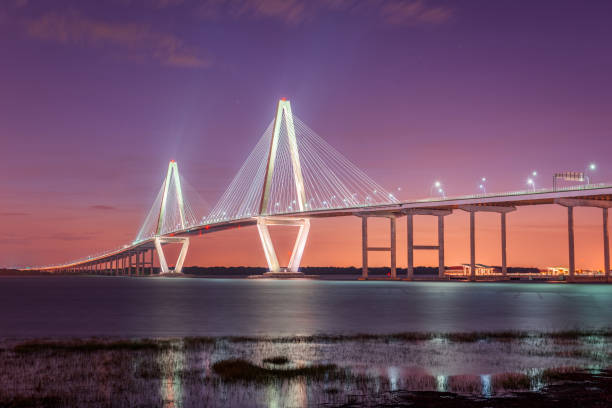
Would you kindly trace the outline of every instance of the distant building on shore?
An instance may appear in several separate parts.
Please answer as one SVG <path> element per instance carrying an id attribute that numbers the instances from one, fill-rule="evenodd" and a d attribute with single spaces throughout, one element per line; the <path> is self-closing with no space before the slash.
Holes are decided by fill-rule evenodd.
<path id="1" fill-rule="evenodd" d="M 470 264 L 463 264 L 458 266 L 450 266 L 445 268 L 445 274 L 451 276 L 469 276 L 471 273 L 471 268 Z M 490 275 L 501 274 L 501 269 L 498 267 L 481 264 L 475 264 L 475 275 Z"/>

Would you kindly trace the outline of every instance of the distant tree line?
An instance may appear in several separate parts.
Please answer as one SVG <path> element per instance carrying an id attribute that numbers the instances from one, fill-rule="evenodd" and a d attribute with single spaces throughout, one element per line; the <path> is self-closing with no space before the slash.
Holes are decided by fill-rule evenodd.
<path id="1" fill-rule="evenodd" d="M 243 266 L 233 267 L 211 267 L 192 266 L 183 268 L 183 273 L 196 276 L 240 276 L 259 275 L 265 273 L 268 269 L 264 267 L 247 267 Z M 309 275 L 361 275 L 363 269 L 356 267 L 311 267 L 301 267 L 299 270 Z M 0 276 L 32 276 L 63 275 L 83 275 L 88 274 L 85 272 L 55 272 L 31 270 L 23 271 L 12 269 L 0 269 Z M 414 275 L 438 275 L 438 267 L 432 267 L 418 266 L 414 268 Z M 540 269 L 533 267 L 508 267 L 508 273 L 538 273 Z M 368 270 L 369 275 L 376 275 L 383 276 L 390 273 L 390 268 L 386 267 L 370 267 Z M 398 275 L 407 273 L 405 268 L 397 268 Z M 159 268 L 156 268 L 156 273 L 159 273 Z M 146 274 L 150 273 L 147 267 Z"/>
<path id="2" fill-rule="evenodd" d="M 265 273 L 268 269 L 264 267 L 247 267 L 243 266 L 233 267 L 208 267 L 192 266 L 183 268 L 183 273 L 198 276 L 240 276 L 257 275 Z M 356 267 L 301 267 L 300 271 L 309 275 L 361 275 L 363 269 Z M 414 269 L 414 275 L 438 275 L 438 267 L 417 266 Z M 540 269 L 533 267 L 508 267 L 508 273 L 538 273 Z M 378 275 L 383 276 L 390 273 L 390 268 L 386 267 L 370 267 L 368 270 L 369 275 Z M 406 274 L 406 268 L 397 268 L 397 274 Z"/>

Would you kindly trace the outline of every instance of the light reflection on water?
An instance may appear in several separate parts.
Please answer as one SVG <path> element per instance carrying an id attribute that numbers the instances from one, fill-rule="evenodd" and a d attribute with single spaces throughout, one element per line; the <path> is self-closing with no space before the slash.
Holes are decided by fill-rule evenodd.
<path id="1" fill-rule="evenodd" d="M 522 330 L 553 330 L 607 328 L 611 323 L 605 311 L 612 310 L 612 285 L 546 285 L 542 284 L 283 281 L 211 280 L 199 279 L 138 279 L 103 277 L 0 278 L 0 329 L 5 337 L 104 336 L 137 337 L 158 337 L 244 335 L 287 336 L 323 333 L 372 333 Z M 277 343 L 268 341 L 242 342 L 219 340 L 212 346 L 197 351 L 187 350 L 181 342 L 174 349 L 159 351 L 152 366 L 146 361 L 134 361 L 133 371 L 161 369 L 161 378 L 138 380 L 149 384 L 156 399 L 152 405 L 179 408 L 195 406 L 220 406 L 303 407 L 326 403 L 344 403 L 351 395 L 380 394 L 411 390 L 469 393 L 490 397 L 504 392 L 505 375 L 527 376 L 529 389 L 537 391 L 546 385 L 542 375 L 545 369 L 561 367 L 579 367 L 597 370 L 611 366 L 610 337 L 592 336 L 576 339 L 533 337 L 505 342 L 485 341 L 458 343 L 439 336 L 431 340 L 415 342 L 389 341 L 301 342 Z M 239 357 L 261 366 L 264 358 L 286 355 L 294 366 L 334 363 L 355 377 L 349 381 L 311 381 L 299 378 L 264 384 L 234 384 L 219 382 L 210 368 L 215 361 Z M 102 383 L 100 392 L 105 399 L 112 399 L 114 390 Z"/>
<path id="2" fill-rule="evenodd" d="M 181 343 L 176 351 L 175 349 L 170 353 L 165 352 L 158 355 L 158 363 L 162 370 L 163 374 L 162 380 L 160 386 L 160 393 L 164 407 L 169 408 L 182 408 L 183 393 L 181 375 L 185 367 L 185 354 L 184 347 Z"/>
<path id="3" fill-rule="evenodd" d="M 158 390 L 166 408 L 192 407 L 205 402 L 207 406 L 307 407 L 322 404 L 342 404 L 357 396 L 388 396 L 400 391 L 434 391 L 493 397 L 513 391 L 540 391 L 547 383 L 543 375 L 545 369 L 560 367 L 610 367 L 612 358 L 608 353 L 604 356 L 590 352 L 600 348 L 611 349 L 612 339 L 585 337 L 565 340 L 541 338 L 536 342 L 531 339 L 461 343 L 433 341 L 383 343 L 376 341 L 352 341 L 327 344 L 314 342 L 276 343 L 267 341 L 243 342 L 219 341 L 200 350 L 187 350 L 181 345 L 169 351 L 159 352 L 158 361 L 163 369 L 163 379 Z M 218 377 L 209 369 L 212 363 L 229 358 L 242 358 L 264 367 L 263 359 L 281 355 L 290 358 L 289 367 L 333 362 L 350 374 L 345 380 L 331 379 L 320 381 L 300 377 L 263 383 L 230 383 L 209 380 Z M 527 379 L 517 388 L 504 388 L 518 377 Z M 180 372 L 196 371 L 200 376 L 182 378 Z M 374 350 L 381 350 L 393 359 L 383 359 Z M 448 356 L 455 356 L 452 362 Z"/>
<path id="4" fill-rule="evenodd" d="M 448 390 L 448 376 L 444 375 L 440 375 L 436 376 L 436 391 L 441 392 L 447 392 Z"/>
<path id="5" fill-rule="evenodd" d="M 106 277 L 32 277 L 28 278 L 0 278 L 0 327 L 4 336 L 15 337 L 50 336 L 115 336 L 160 337 L 202 335 L 288 335 L 322 333 L 385 333 L 407 331 L 434 332 L 491 330 L 558 330 L 608 327 L 611 323 L 605 310 L 612 310 L 612 286 L 592 284 L 571 285 L 553 284 L 430 282 L 288 281 L 275 281 L 232 279 L 182 279 Z"/>

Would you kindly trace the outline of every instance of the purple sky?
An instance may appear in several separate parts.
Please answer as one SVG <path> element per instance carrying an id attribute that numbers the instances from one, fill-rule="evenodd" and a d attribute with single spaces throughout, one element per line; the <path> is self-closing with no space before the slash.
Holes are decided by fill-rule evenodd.
<path id="1" fill-rule="evenodd" d="M 58 262 L 131 241 L 156 194 L 170 158 L 178 161 L 182 174 L 212 205 L 224 190 L 272 118 L 278 97 L 289 97 L 296 115 L 389 191 L 401 187 L 400 199 L 427 197 L 433 180 L 442 180 L 449 195 L 476 193 L 479 177 L 488 177 L 487 191 L 523 190 L 528 173 L 538 169 L 537 186 L 550 186 L 553 171 L 583 170 L 590 161 L 599 165 L 593 181 L 612 181 L 610 158 L 612 143 L 612 4 L 608 1 L 493 1 L 307 0 L 128 0 L 82 1 L 5 0 L 0 5 L 0 152 L 0 265 Z M 189 264 L 264 264 L 255 233 L 245 238 L 230 235 L 214 238 L 217 257 L 211 257 L 205 244 L 190 254 Z M 526 211 L 514 233 L 525 233 L 530 225 L 555 226 L 557 246 L 543 250 L 548 258 L 531 257 L 518 234 L 512 264 L 562 263 L 564 214 L 550 207 Z M 325 257 L 312 239 L 304 258 L 306 264 L 359 264 L 358 244 L 336 239 L 334 253 Z M 600 265 L 600 213 L 589 213 L 583 235 L 583 267 Z M 464 239 L 450 234 L 448 240 L 461 248 L 449 263 L 465 261 Z M 333 221 L 355 230 L 359 221 L 349 218 Z M 242 240 L 241 257 L 236 258 L 230 242 Z M 482 222 L 493 233 L 496 219 Z"/>

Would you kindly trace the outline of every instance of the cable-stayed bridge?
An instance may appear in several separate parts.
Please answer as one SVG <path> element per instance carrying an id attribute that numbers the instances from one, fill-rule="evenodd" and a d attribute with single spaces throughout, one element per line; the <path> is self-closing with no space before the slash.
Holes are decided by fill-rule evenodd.
<path id="1" fill-rule="evenodd" d="M 396 220 L 406 215 L 407 225 L 407 279 L 413 279 L 414 250 L 436 250 L 439 256 L 439 278 L 444 277 L 444 217 L 456 210 L 470 212 L 470 279 L 476 279 L 475 228 L 475 213 L 481 211 L 500 213 L 502 275 L 506 276 L 506 214 L 523 205 L 560 204 L 568 208 L 568 236 L 569 280 L 575 277 L 573 211 L 576 206 L 600 207 L 603 213 L 604 265 L 605 280 L 609 278 L 610 265 L 607 221 L 608 208 L 612 207 L 612 184 L 584 185 L 561 189 L 488 194 L 401 202 L 391 193 L 378 184 L 331 146 L 291 112 L 290 101 L 281 99 L 274 118 L 218 202 L 205 214 L 198 209 L 196 193 L 180 175 L 177 162 L 171 161 L 159 192 L 134 241 L 117 249 L 62 264 L 28 268 L 49 271 L 79 270 L 94 273 L 141 275 L 154 273 L 156 252 L 160 273 L 181 272 L 188 249 L 190 237 L 238 227 L 257 226 L 271 276 L 297 276 L 312 218 L 354 215 L 362 218 L 362 250 L 363 278 L 368 278 L 368 252 L 382 251 L 390 253 L 391 279 L 396 278 Z M 298 227 L 298 233 L 288 265 L 281 268 L 268 230 L 271 225 Z M 435 216 L 438 220 L 438 245 L 414 245 L 413 217 L 417 215 Z M 390 221 L 390 245 L 383 247 L 369 247 L 368 242 L 368 221 L 369 217 L 384 217 Z M 169 244 L 181 244 L 181 251 L 172 271 L 162 248 Z"/>

